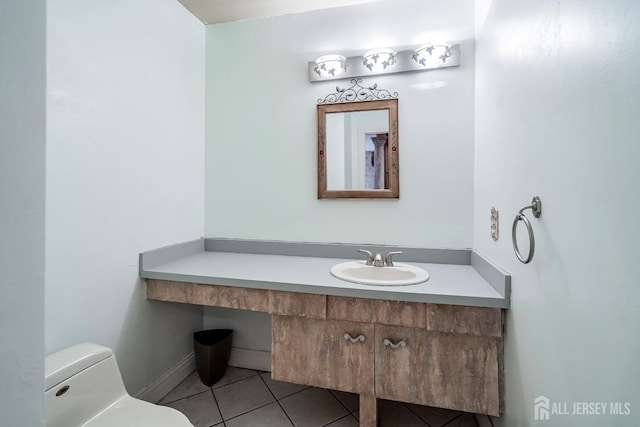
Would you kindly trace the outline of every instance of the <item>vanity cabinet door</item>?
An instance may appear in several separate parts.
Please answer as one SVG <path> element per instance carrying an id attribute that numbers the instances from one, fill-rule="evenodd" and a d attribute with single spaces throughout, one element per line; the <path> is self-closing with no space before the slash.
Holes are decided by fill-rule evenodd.
<path id="1" fill-rule="evenodd" d="M 498 416 L 501 411 L 500 391 L 501 365 L 499 357 L 502 352 L 502 339 L 498 337 L 432 332 L 423 329 L 376 325 L 375 338 L 375 388 L 377 397 L 387 399 Z"/>
<path id="2" fill-rule="evenodd" d="M 426 330 L 422 329 L 390 326 L 375 325 L 375 393 L 378 398 L 424 404 L 429 401 L 429 388 L 431 379 L 427 375 L 427 369 L 425 365 L 427 358 Z"/>
<path id="3" fill-rule="evenodd" d="M 374 326 L 370 323 L 312 319 L 290 316 L 274 316 L 272 318 L 272 379 L 356 393 L 374 394 L 374 362 L 373 352 Z"/>

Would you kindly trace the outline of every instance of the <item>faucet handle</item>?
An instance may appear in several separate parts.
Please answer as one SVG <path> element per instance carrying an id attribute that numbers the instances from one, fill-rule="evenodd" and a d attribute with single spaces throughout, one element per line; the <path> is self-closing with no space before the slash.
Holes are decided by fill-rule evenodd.
<path id="1" fill-rule="evenodd" d="M 367 255 L 367 258 L 366 265 L 373 265 L 374 257 L 372 253 L 370 251 L 362 249 L 358 249 L 357 251 L 358 253 L 362 253 Z"/>
<path id="2" fill-rule="evenodd" d="M 404 253 L 400 251 L 394 251 L 388 253 L 385 258 L 385 265 L 391 267 L 394 265 L 393 262 L 392 257 L 395 255 L 399 255 Z"/>

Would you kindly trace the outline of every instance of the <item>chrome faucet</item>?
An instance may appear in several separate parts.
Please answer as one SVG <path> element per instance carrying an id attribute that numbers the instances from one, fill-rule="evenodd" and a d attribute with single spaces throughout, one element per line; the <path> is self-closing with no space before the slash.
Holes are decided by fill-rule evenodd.
<path id="1" fill-rule="evenodd" d="M 400 251 L 398 251 L 388 252 L 385 258 L 385 265 L 391 267 L 393 267 L 394 266 L 392 258 L 395 255 L 399 255 L 404 253 Z"/>
<path id="2" fill-rule="evenodd" d="M 373 265 L 374 260 L 374 256 L 373 255 L 370 251 L 362 249 L 358 249 L 357 252 L 362 253 L 367 255 L 367 258 L 366 265 Z"/>
<path id="3" fill-rule="evenodd" d="M 367 255 L 366 265 L 378 267 L 382 267 L 386 266 L 391 267 L 393 266 L 393 262 L 392 257 L 395 255 L 402 254 L 402 252 L 398 251 L 393 252 L 389 252 L 384 259 L 380 253 L 378 253 L 374 256 L 370 251 L 362 249 L 358 249 L 358 253 L 362 253 Z"/>
<path id="4" fill-rule="evenodd" d="M 380 253 L 376 253 L 376 254 L 373 260 L 373 266 L 378 267 L 384 267 L 385 265 L 385 264 L 382 257 Z"/>

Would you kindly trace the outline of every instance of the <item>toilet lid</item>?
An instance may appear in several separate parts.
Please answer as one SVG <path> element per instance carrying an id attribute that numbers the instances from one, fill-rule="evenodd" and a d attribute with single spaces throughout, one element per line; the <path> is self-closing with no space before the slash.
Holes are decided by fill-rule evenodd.
<path id="1" fill-rule="evenodd" d="M 85 427 L 193 427 L 186 416 L 180 412 L 172 408 L 152 404 L 126 395 L 125 397 L 82 426 Z"/>

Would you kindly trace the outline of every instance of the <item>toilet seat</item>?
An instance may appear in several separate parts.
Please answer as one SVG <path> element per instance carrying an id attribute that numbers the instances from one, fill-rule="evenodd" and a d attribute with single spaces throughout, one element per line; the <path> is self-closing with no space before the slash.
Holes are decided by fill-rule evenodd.
<path id="1" fill-rule="evenodd" d="M 186 416 L 180 412 L 172 408 L 155 405 L 129 396 L 125 396 L 114 404 L 83 425 L 83 427 L 193 427 Z"/>

